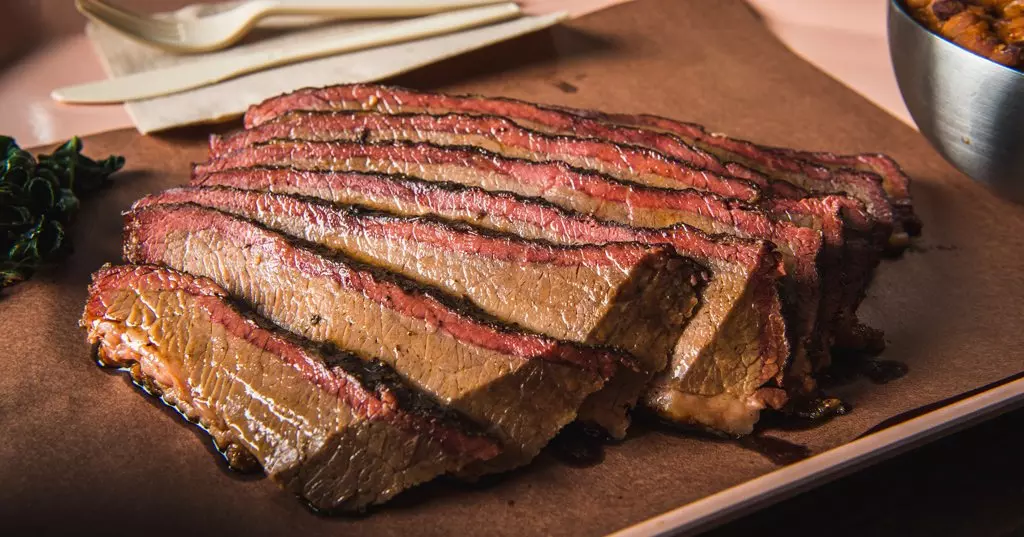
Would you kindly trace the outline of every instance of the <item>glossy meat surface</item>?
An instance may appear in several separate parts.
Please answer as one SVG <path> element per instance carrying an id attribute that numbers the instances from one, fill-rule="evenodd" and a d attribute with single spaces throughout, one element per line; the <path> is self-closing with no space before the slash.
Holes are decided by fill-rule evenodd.
<path id="1" fill-rule="evenodd" d="M 662 246 L 622 242 L 597 245 L 557 246 L 512 235 L 498 235 L 436 219 L 398 216 L 334 205 L 318 200 L 271 193 L 220 188 L 170 190 L 138 201 L 136 207 L 185 203 L 192 203 L 238 215 L 286 234 L 330 248 L 348 257 L 389 270 L 461 298 L 503 321 L 560 339 L 622 348 L 637 357 L 640 371 L 620 371 L 604 388 L 585 401 L 578 419 L 598 424 L 616 436 L 623 436 L 628 425 L 627 411 L 632 408 L 652 377 L 667 367 L 677 340 L 698 306 L 705 279 L 699 267 Z"/>
<path id="2" fill-rule="evenodd" d="M 678 340 L 670 366 L 654 380 L 645 397 L 646 404 L 666 418 L 738 434 L 749 432 L 766 402 L 778 407 L 785 400 L 779 389 L 766 387 L 785 367 L 788 349 L 777 286 L 781 271 L 780 260 L 767 243 L 726 236 L 711 236 L 682 224 L 663 229 L 639 228 L 599 220 L 560 208 L 541 199 L 452 184 L 423 181 L 409 177 L 376 175 L 356 172 L 318 172 L 289 169 L 253 168 L 214 173 L 195 181 L 195 185 L 242 188 L 308 196 L 410 216 L 432 215 L 529 238 L 546 240 L 556 244 L 602 244 L 615 240 L 670 245 L 677 253 L 691 258 L 711 269 L 711 278 L 702 294 L 701 305 Z"/>
<path id="3" fill-rule="evenodd" d="M 106 267 L 95 275 L 82 322 L 105 364 L 132 369 L 132 374 L 185 416 L 200 423 L 223 451 L 243 450 L 255 458 L 273 480 L 320 510 L 358 510 L 387 500 L 402 490 L 472 462 L 496 456 L 499 446 L 463 420 L 441 410 L 435 403 L 407 388 L 389 368 L 342 353 L 322 351 L 237 309 L 225 292 L 209 280 L 153 266 Z"/>
<path id="4" fill-rule="evenodd" d="M 255 224 L 221 212 L 192 205 L 150 207 L 133 211 L 126 216 L 125 258 L 133 262 L 163 264 L 182 271 L 212 279 L 236 297 L 254 306 L 257 312 L 279 326 L 314 341 L 334 344 L 351 352 L 389 364 L 412 385 L 484 426 L 503 443 L 504 451 L 478 472 L 506 470 L 529 462 L 560 428 L 574 419 L 583 399 L 602 387 L 626 357 L 609 351 L 582 347 L 499 325 L 473 312 L 471 307 L 448 302 L 441 296 L 402 279 L 308 247 Z"/>

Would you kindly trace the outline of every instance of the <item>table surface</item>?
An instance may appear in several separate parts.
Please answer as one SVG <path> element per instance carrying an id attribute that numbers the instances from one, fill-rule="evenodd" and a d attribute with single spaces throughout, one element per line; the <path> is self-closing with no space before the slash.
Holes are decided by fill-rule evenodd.
<path id="1" fill-rule="evenodd" d="M 805 493 L 774 506 L 734 521 L 707 533 L 707 537 L 747 537 L 764 532 L 764 528 L 773 528 L 790 537 L 938 536 L 951 537 L 1024 537 L 1024 467 L 1019 460 L 1024 436 L 1024 410 L 1018 410 Z"/>
<path id="2" fill-rule="evenodd" d="M 765 528 L 784 529 L 788 535 L 820 535 L 827 526 L 830 535 L 958 535 L 1001 536 L 1024 535 L 1024 467 L 1019 462 L 1019 447 L 1024 439 L 1024 410 L 1009 414 L 756 513 L 730 523 L 709 533 L 716 536 L 747 535 Z M 88 80 L 101 70 L 80 32 L 83 23 L 68 10 L 69 2 L 29 0 L 8 5 L 7 21 L 32 21 L 0 34 L 0 97 L 21 92 L 23 101 L 4 99 L 4 118 L 0 131 L 17 133 L 37 142 L 62 138 L 65 132 L 95 132 L 123 126 L 125 117 L 119 107 L 64 108 L 55 116 L 36 95 L 29 95 L 24 89 L 34 84 L 38 87 Z M 890 76 L 887 55 L 880 47 L 879 20 L 880 0 L 819 0 L 811 10 L 803 0 L 752 0 L 779 38 L 804 57 L 898 117 L 907 117 Z M 54 69 L 48 60 L 75 58 L 66 70 Z M 846 22 L 845 33 L 836 34 L 835 21 Z M 845 46 L 857 42 L 862 46 Z"/>

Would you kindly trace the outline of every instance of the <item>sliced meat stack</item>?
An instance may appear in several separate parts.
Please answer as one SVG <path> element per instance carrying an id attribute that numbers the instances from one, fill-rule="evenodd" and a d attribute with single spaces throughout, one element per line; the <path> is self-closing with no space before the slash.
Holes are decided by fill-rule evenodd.
<path id="1" fill-rule="evenodd" d="M 131 263 L 158 264 L 213 280 L 275 324 L 317 342 L 334 344 L 341 349 L 387 362 L 414 385 L 482 424 L 503 443 L 504 451 L 478 470 L 506 470 L 529 462 L 561 427 L 572 421 L 585 398 L 600 389 L 615 371 L 617 355 L 600 350 L 584 348 L 497 324 L 470 307 L 404 279 L 276 233 L 250 221 L 196 205 L 162 205 L 132 211 L 126 215 L 124 257 Z"/>
<path id="2" fill-rule="evenodd" d="M 539 199 L 447 183 L 433 183 L 412 178 L 349 172 L 311 172 L 285 168 L 254 168 L 212 173 L 195 182 L 196 186 L 241 188 L 308 196 L 404 215 L 433 215 L 479 227 L 560 244 L 604 244 L 612 240 L 671 245 L 675 251 L 704 265 L 713 273 L 702 295 L 701 304 L 673 351 L 672 364 L 658 375 L 645 396 L 647 404 L 671 421 L 700 424 L 733 434 L 749 433 L 765 405 L 780 407 L 785 401 L 784 391 L 765 384 L 781 375 L 789 350 L 777 287 L 782 271 L 781 260 L 769 243 L 721 235 L 711 236 L 682 224 L 662 229 L 631 227 L 568 211 Z"/>
<path id="3" fill-rule="evenodd" d="M 796 226 L 789 222 L 770 218 L 764 211 L 717 195 L 690 190 L 661 189 L 620 181 L 595 172 L 569 166 L 560 162 L 537 162 L 505 158 L 480 150 L 458 146 L 444 147 L 421 143 L 376 144 L 278 141 L 270 144 L 252 146 L 212 160 L 195 168 L 197 178 L 216 171 L 247 167 L 286 166 L 310 170 L 353 170 L 409 174 L 430 181 L 453 181 L 465 185 L 541 198 L 566 209 L 591 214 L 601 219 L 643 227 L 658 228 L 684 223 L 711 233 L 725 233 L 747 238 L 770 240 L 780 249 L 790 275 L 786 287 L 791 315 L 791 337 L 800 385 L 809 383 L 808 375 L 813 368 L 815 336 L 827 332 L 828 326 L 818 326 L 821 303 L 821 282 L 817 264 L 822 252 L 821 232 Z"/>
<path id="4" fill-rule="evenodd" d="M 451 96 L 383 86 L 348 85 L 298 91 L 253 106 L 245 116 L 246 130 L 210 140 L 210 160 L 193 167 L 192 185 L 144 197 L 126 214 L 124 256 L 129 265 L 97 272 L 83 322 L 105 363 L 122 367 L 208 430 L 220 448 L 237 460 L 255 459 L 275 481 L 321 509 L 359 510 L 445 472 L 468 478 L 523 466 L 574 419 L 597 426 L 614 438 L 625 438 L 632 408 L 642 405 L 666 421 L 736 436 L 750 433 L 766 407 L 788 413 L 820 396 L 814 376 L 830 364 L 832 349 L 880 351 L 881 333 L 860 324 L 855 314 L 882 253 L 898 251 L 921 229 L 910 204 L 907 178 L 887 156 L 801 152 L 769 148 L 715 134 L 695 125 L 652 116 L 602 113 L 477 96 Z"/>
<path id="5" fill-rule="evenodd" d="M 666 367 L 681 333 L 698 305 L 697 289 L 705 281 L 694 263 L 673 253 L 667 246 L 626 243 L 559 247 L 510 235 L 498 235 L 440 220 L 404 217 L 334 206 L 314 200 L 276 194 L 229 189 L 172 190 L 139 201 L 135 207 L 192 203 L 231 213 L 367 263 L 371 263 L 466 300 L 492 316 L 552 337 L 583 343 L 616 346 L 630 352 L 640 360 L 640 371 L 622 371 L 583 404 L 578 419 L 593 422 L 608 430 L 626 432 L 628 410 L 633 407 L 653 375 Z M 152 239 L 140 237 L 138 243 L 151 243 Z"/>
<path id="6" fill-rule="evenodd" d="M 837 155 L 825 152 L 815 152 L 766 147 L 720 134 L 710 133 L 700 125 L 644 114 L 607 113 L 523 102 L 518 100 L 467 95 L 445 95 L 387 86 L 356 84 L 304 89 L 252 106 L 245 115 L 245 126 L 251 129 L 294 111 L 370 111 L 387 114 L 409 113 L 495 115 L 543 132 L 593 138 L 654 149 L 666 155 L 714 172 L 725 172 L 735 177 L 753 179 L 760 173 L 766 178 L 787 182 L 812 192 L 845 194 L 863 202 L 879 221 L 891 220 L 894 224 L 893 247 L 898 250 L 906 247 L 908 236 L 920 235 L 921 224 L 914 212 L 909 191 L 909 179 L 891 158 L 880 154 Z"/>
<path id="7" fill-rule="evenodd" d="M 403 489 L 472 463 L 489 460 L 500 452 L 499 444 L 486 436 L 480 428 L 405 385 L 394 372 L 381 363 L 317 347 L 240 310 L 225 291 L 208 279 L 154 266 L 105 267 L 94 275 L 82 323 L 103 364 L 125 367 L 150 390 L 208 431 L 219 448 L 240 457 L 253 456 L 273 480 L 306 499 L 318 509 L 356 509 L 387 500 Z"/>

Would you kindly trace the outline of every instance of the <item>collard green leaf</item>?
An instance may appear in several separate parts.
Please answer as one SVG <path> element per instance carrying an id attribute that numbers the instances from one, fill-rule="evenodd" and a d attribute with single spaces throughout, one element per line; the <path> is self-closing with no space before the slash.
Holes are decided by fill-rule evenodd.
<path id="1" fill-rule="evenodd" d="M 53 180 L 37 176 L 29 180 L 25 186 L 29 199 L 31 209 L 39 213 L 46 213 L 55 207 L 57 199 L 56 186 Z"/>
<path id="2" fill-rule="evenodd" d="M 12 205 L 0 205 L 0 228 L 9 228 L 20 229 L 30 225 L 34 220 L 32 212 L 26 206 Z"/>
<path id="3" fill-rule="evenodd" d="M 41 266 L 58 261 L 72 250 L 66 231 L 80 205 L 80 197 L 92 193 L 105 185 L 110 175 L 124 166 L 124 157 L 112 156 L 100 161 L 95 161 L 81 154 L 82 142 L 76 136 L 59 147 L 52 153 L 35 157 L 18 146 L 13 138 L 0 135 L 0 242 L 0 286 L 5 286 L 27 279 Z"/>

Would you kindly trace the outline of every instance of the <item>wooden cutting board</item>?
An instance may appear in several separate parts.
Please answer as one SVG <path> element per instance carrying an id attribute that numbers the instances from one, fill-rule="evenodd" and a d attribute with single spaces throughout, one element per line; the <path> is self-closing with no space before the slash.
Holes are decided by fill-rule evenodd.
<path id="1" fill-rule="evenodd" d="M 186 182 L 190 163 L 204 159 L 207 127 L 150 137 L 123 130 L 86 139 L 87 154 L 125 154 L 129 164 L 108 190 L 86 201 L 74 233 L 77 251 L 68 263 L 4 292 L 0 305 L 0 432 L 0 518 L 9 526 L 93 534 L 398 535 L 594 535 L 616 530 L 779 468 L 756 449 L 639 426 L 625 442 L 606 448 L 602 463 L 580 468 L 547 453 L 528 468 L 472 487 L 443 481 L 418 488 L 366 517 L 318 518 L 268 481 L 232 475 L 210 452 L 208 438 L 133 388 L 119 375 L 102 371 L 91 362 L 78 321 L 91 271 L 120 257 L 121 212 L 142 195 Z M 479 92 L 589 108 L 653 113 L 701 122 L 716 130 L 772 144 L 843 152 L 884 151 L 896 157 L 914 179 L 913 194 L 926 233 L 899 261 L 884 261 L 861 311 L 865 321 L 886 331 L 889 345 L 884 357 L 909 365 L 908 375 L 883 386 L 860 378 L 832 390 L 853 405 L 853 413 L 813 429 L 766 429 L 763 434 L 819 453 L 849 441 L 886 419 L 1024 371 L 1024 331 L 1018 327 L 1024 295 L 1024 208 L 998 199 L 951 168 L 912 130 L 783 49 L 741 0 L 654 0 L 622 5 L 544 33 L 523 38 L 407 75 L 394 82 L 419 88 Z"/>

